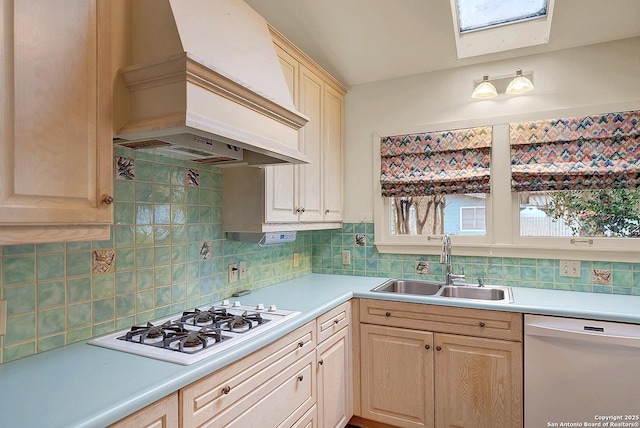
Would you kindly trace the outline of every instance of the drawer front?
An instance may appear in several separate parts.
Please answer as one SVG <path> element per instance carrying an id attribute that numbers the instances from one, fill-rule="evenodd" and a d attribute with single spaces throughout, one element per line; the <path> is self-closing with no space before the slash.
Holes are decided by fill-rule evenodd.
<path id="1" fill-rule="evenodd" d="M 350 324 L 351 314 L 351 309 L 350 302 L 346 302 L 342 304 L 318 317 L 317 321 L 318 343 L 321 343 L 335 333 L 340 331 L 344 327 Z"/>
<path id="2" fill-rule="evenodd" d="M 178 394 L 174 393 L 154 403 L 125 418 L 110 426 L 110 428 L 174 428 L 178 426 Z"/>
<path id="3" fill-rule="evenodd" d="M 269 393 L 269 389 L 263 386 L 271 383 L 272 379 L 294 364 L 307 354 L 315 356 L 316 339 L 315 322 L 311 322 L 258 351 L 180 390 L 180 400 L 182 408 L 182 427 L 187 428 L 205 426 L 212 421 L 216 421 L 223 415 L 231 413 L 237 415 L 251 408 L 257 401 Z M 258 390 L 262 391 L 262 395 L 258 394 Z"/>
<path id="4" fill-rule="evenodd" d="M 360 319 L 362 323 L 366 323 L 399 327 L 428 331 L 492 338 L 515 341 L 522 341 L 522 314 L 517 313 L 489 310 L 449 307 L 424 304 L 363 299 L 360 302 Z"/>

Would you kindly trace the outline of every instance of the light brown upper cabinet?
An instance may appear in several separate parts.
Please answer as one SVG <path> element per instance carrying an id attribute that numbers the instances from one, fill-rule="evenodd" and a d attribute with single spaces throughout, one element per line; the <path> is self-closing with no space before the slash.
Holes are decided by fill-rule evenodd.
<path id="1" fill-rule="evenodd" d="M 224 174 L 223 230 L 229 231 L 261 232 L 287 230 L 325 229 L 341 227 L 343 198 L 343 101 L 346 89 L 277 31 L 271 28 L 272 35 L 277 53 L 296 108 L 311 120 L 299 131 L 299 150 L 309 158 L 309 164 L 268 166 L 264 168 L 226 168 Z"/>
<path id="2" fill-rule="evenodd" d="M 111 49 L 110 30 L 110 2 L 105 0 L 67 0 L 60 2 L 45 0 L 5 0 L 0 5 L 0 33 L 2 37 L 0 83 L 0 244 L 8 244 L 99 239 L 108 239 L 112 220 L 112 100 L 110 58 Z"/>

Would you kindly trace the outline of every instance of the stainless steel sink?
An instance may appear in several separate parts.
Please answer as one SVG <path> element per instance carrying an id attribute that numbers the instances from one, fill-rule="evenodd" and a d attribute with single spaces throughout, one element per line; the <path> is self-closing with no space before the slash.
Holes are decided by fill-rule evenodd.
<path id="1" fill-rule="evenodd" d="M 423 280 L 411 280 L 394 279 L 386 281 L 386 282 L 371 290 L 374 292 L 383 292 L 401 294 L 429 295 L 435 295 L 444 285 L 443 283 Z"/>
<path id="2" fill-rule="evenodd" d="M 510 287 L 494 286 L 486 286 L 482 287 L 474 286 L 447 286 L 441 288 L 437 294 L 438 297 L 456 298 L 482 300 L 495 301 L 502 301 L 513 302 L 512 291 Z"/>
<path id="3" fill-rule="evenodd" d="M 429 296 L 441 298 L 451 298 L 481 300 L 495 302 L 514 303 L 513 295 L 511 287 L 490 285 L 481 287 L 474 285 L 457 285 L 447 286 L 443 282 L 420 280 L 413 280 L 391 279 L 371 290 L 375 292 Z"/>

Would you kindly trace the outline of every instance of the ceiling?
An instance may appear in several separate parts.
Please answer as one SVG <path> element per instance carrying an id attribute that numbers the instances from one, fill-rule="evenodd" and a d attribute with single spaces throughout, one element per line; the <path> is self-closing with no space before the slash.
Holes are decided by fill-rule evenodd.
<path id="1" fill-rule="evenodd" d="M 365 83 L 480 63 L 640 36 L 640 0 L 556 0 L 548 44 L 457 60 L 450 0 L 244 0 L 271 24 L 319 64 L 348 87 Z"/>

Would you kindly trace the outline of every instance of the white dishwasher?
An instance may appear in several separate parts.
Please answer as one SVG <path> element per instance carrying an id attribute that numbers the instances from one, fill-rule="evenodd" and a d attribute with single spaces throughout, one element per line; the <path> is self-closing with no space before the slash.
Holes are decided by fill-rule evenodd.
<path id="1" fill-rule="evenodd" d="M 640 427 L 640 325 L 526 314 L 525 319 L 524 360 L 524 402 L 525 428 L 556 427 L 568 426 L 573 427 Z"/>

